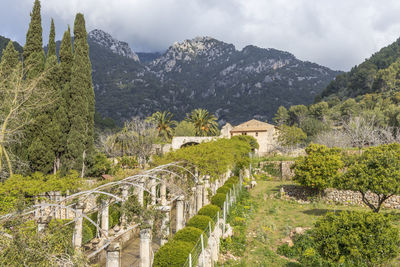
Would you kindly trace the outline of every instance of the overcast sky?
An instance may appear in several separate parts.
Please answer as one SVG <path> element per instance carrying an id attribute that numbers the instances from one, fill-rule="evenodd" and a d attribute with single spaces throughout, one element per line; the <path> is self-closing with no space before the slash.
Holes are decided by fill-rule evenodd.
<path id="1" fill-rule="evenodd" d="M 400 0 L 394 0 L 42 0 L 42 16 L 44 28 L 44 39 L 47 44 L 50 17 L 55 18 L 57 37 L 61 37 L 68 24 L 73 25 L 74 16 L 78 12 L 84 13 L 88 31 L 96 28 L 104 30 L 120 40 L 127 41 L 135 51 L 163 51 L 174 42 L 201 36 L 210 36 L 225 42 L 233 43 L 238 50 L 249 44 L 267 48 L 274 48 L 291 52 L 300 59 L 314 62 L 334 69 L 348 70 L 381 48 L 395 41 L 400 35 Z M 0 34 L 24 44 L 29 21 L 29 13 L 33 5 L 33 0 L 0 0 Z"/>

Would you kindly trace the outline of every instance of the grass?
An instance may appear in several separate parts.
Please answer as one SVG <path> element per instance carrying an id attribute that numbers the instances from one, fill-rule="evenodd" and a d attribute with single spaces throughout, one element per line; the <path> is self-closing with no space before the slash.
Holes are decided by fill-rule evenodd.
<path id="1" fill-rule="evenodd" d="M 245 251 L 238 261 L 230 260 L 224 263 L 224 266 L 302 266 L 299 264 L 291 261 L 277 254 L 276 251 L 277 247 L 282 244 L 282 239 L 288 236 L 291 230 L 296 227 L 312 227 L 316 220 L 328 212 L 337 212 L 345 210 L 368 210 L 367 208 L 352 206 L 332 205 L 324 203 L 318 202 L 307 204 L 301 204 L 291 200 L 279 199 L 279 190 L 282 185 L 291 183 L 287 181 L 258 181 L 258 185 L 250 192 L 250 198 L 256 209 L 248 221 L 245 234 L 246 238 Z M 396 210 L 385 210 L 381 211 L 393 213 L 393 221 L 396 226 L 400 227 L 400 212 Z M 399 266 L 400 260 L 399 258 L 387 266 Z"/>

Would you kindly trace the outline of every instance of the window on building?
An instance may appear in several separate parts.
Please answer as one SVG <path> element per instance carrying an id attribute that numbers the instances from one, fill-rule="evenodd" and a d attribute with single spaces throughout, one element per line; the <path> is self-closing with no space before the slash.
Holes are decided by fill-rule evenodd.
<path id="1" fill-rule="evenodd" d="M 247 133 L 243 132 L 242 135 L 247 135 Z"/>
<path id="2" fill-rule="evenodd" d="M 258 137 L 258 132 L 257 133 L 256 131 L 255 136 Z"/>

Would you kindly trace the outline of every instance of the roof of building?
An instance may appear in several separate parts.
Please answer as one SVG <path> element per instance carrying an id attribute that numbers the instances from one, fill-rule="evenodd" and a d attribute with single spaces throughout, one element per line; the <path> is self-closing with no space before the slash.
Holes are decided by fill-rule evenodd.
<path id="1" fill-rule="evenodd" d="M 253 119 L 252 120 L 245 122 L 239 125 L 234 127 L 231 131 L 232 132 L 247 132 L 262 131 L 266 131 L 275 127 L 275 126 L 270 124 Z"/>

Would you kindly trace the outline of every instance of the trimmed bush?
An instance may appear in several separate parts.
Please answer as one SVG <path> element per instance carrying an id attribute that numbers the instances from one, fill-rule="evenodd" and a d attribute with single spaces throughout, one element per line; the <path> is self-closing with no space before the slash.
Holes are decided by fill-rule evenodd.
<path id="1" fill-rule="evenodd" d="M 237 176 L 231 176 L 227 181 L 227 183 L 231 183 L 235 184 L 239 183 L 239 177 Z"/>
<path id="2" fill-rule="evenodd" d="M 164 245 L 158 250 L 154 256 L 154 261 L 153 266 L 156 267 L 179 266 L 183 266 L 187 259 L 189 254 L 193 247 L 193 243 L 181 241 L 173 240 Z"/>
<path id="3" fill-rule="evenodd" d="M 212 204 L 217 206 L 221 209 L 223 209 L 224 203 L 226 199 L 226 194 L 220 193 L 215 194 L 211 199 L 211 202 Z"/>
<path id="4" fill-rule="evenodd" d="M 186 227 L 180 230 L 174 235 L 173 240 L 187 242 L 192 243 L 193 247 L 200 238 L 203 231 L 197 228 L 193 227 Z M 205 235 L 203 236 L 204 240 L 205 245 L 207 242 L 207 235 Z"/>
<path id="5" fill-rule="evenodd" d="M 216 192 L 217 194 L 220 193 L 224 194 L 228 194 L 231 189 L 230 187 L 224 185 L 224 186 L 219 187 Z"/>
<path id="6" fill-rule="evenodd" d="M 223 187 L 228 187 L 226 188 L 232 189 L 234 184 L 230 182 L 228 182 L 228 181 L 224 183 Z"/>
<path id="7" fill-rule="evenodd" d="M 218 206 L 210 204 L 205 206 L 204 206 L 199 210 L 198 215 L 202 215 L 207 216 L 213 219 L 216 218 L 218 212 L 221 212 L 221 210 Z"/>
<path id="8" fill-rule="evenodd" d="M 214 222 L 210 217 L 202 215 L 195 215 L 189 220 L 186 226 L 189 226 L 197 228 L 203 231 L 209 226 L 209 222 L 211 222 L 211 227 L 214 228 Z"/>

